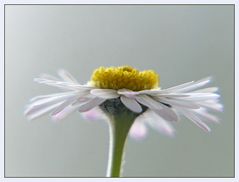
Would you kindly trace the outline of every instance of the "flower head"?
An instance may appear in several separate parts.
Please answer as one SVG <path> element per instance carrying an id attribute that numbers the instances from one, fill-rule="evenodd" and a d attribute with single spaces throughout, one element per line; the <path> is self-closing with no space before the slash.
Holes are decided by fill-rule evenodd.
<path id="1" fill-rule="evenodd" d="M 74 111 L 87 112 L 97 107 L 107 115 L 116 115 L 120 113 L 129 113 L 135 120 L 131 130 L 131 135 L 139 138 L 145 136 L 146 130 L 145 126 L 147 125 L 159 131 L 171 136 L 175 133 L 171 123 L 179 120 L 183 115 L 205 131 L 211 131 L 205 122 L 219 122 L 218 118 L 210 113 L 211 110 L 222 111 L 223 107 L 219 101 L 220 95 L 216 93 L 218 89 L 215 87 L 202 88 L 211 81 L 210 77 L 195 82 L 193 81 L 169 88 L 163 89 L 159 89 L 159 76 L 152 70 L 143 71 L 141 72 L 129 66 L 124 66 L 120 67 L 111 67 L 107 68 L 101 67 L 95 70 L 90 81 L 85 85 L 79 84 L 76 79 L 67 72 L 63 70 L 58 71 L 59 78 L 44 74 L 34 80 L 37 82 L 65 90 L 64 92 L 34 97 L 26 109 L 24 114 L 30 119 L 34 119 L 47 113 L 51 113 L 52 119 L 57 120 L 62 119 Z"/>
<path id="2" fill-rule="evenodd" d="M 110 68 L 101 67 L 95 70 L 89 83 L 90 84 L 96 87 L 104 89 L 112 89 L 116 90 L 123 89 L 128 89 L 134 91 L 146 90 L 151 89 L 157 88 L 159 84 L 159 77 L 154 71 L 150 70 L 140 71 L 129 66 L 123 66 L 121 67 L 108 67 Z"/>

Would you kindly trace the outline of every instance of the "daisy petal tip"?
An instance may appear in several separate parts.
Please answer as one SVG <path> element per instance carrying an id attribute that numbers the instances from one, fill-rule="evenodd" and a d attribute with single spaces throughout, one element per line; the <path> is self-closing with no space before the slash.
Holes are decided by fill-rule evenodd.
<path id="1" fill-rule="evenodd" d="M 84 112 L 82 112 L 80 113 L 83 118 L 83 119 L 91 121 L 101 120 L 106 119 L 104 115 L 99 109 L 95 108 L 92 109 L 88 111 Z"/>
<path id="2" fill-rule="evenodd" d="M 221 107 L 220 112 L 224 112 L 224 106 L 222 104 Z"/>
<path id="3" fill-rule="evenodd" d="M 145 135 L 130 135 L 130 137 L 136 141 L 141 141 L 145 139 L 147 135 L 148 134 L 143 134 Z"/>
<path id="4" fill-rule="evenodd" d="M 39 117 L 34 117 L 31 115 L 25 115 L 28 121 L 30 122 L 38 118 Z"/>
<path id="5" fill-rule="evenodd" d="M 215 88 L 214 92 L 219 93 L 221 93 L 221 89 L 219 87 L 215 87 Z"/>
<path id="6" fill-rule="evenodd" d="M 70 113 L 70 111 L 69 113 L 70 109 L 68 110 L 66 107 L 64 110 L 58 113 L 54 114 L 50 114 L 50 117 L 53 122 L 58 122 L 66 118 Z"/>
<path id="7" fill-rule="evenodd" d="M 51 116 L 51 119 L 53 123 L 57 123 L 63 119 L 56 116 Z"/>
<path id="8" fill-rule="evenodd" d="M 29 108 L 27 107 L 26 107 L 23 112 L 23 115 L 26 116 L 27 116 L 28 112 L 29 112 Z"/>
<path id="9" fill-rule="evenodd" d="M 148 132 L 146 127 L 142 122 L 138 122 L 136 121 L 132 126 L 129 133 L 130 137 L 138 141 L 142 140 L 146 138 Z"/>
<path id="10" fill-rule="evenodd" d="M 93 114 L 89 114 L 84 112 L 81 112 L 81 115 L 83 119 L 89 121 L 87 120 L 92 121 L 94 121 L 100 119 L 98 117 Z M 87 111 L 86 110 L 86 112 L 87 112 Z"/>
<path id="11" fill-rule="evenodd" d="M 208 76 L 202 80 L 208 81 L 208 83 L 212 82 L 214 80 L 213 77 L 214 76 Z"/>
<path id="12" fill-rule="evenodd" d="M 141 133 L 135 134 L 137 133 L 131 134 L 130 133 L 130 137 L 136 141 L 140 141 L 144 140 L 147 136 L 147 132 L 143 133 L 145 134 L 139 134 Z"/>
<path id="13" fill-rule="evenodd" d="M 222 112 L 224 112 L 224 106 L 223 105 L 219 103 L 217 106 L 217 111 Z"/>
<path id="14" fill-rule="evenodd" d="M 176 133 L 175 129 L 171 128 L 166 129 L 168 130 L 163 131 L 163 134 L 171 138 L 175 138 L 176 134 Z"/>
<path id="15" fill-rule="evenodd" d="M 29 122 L 33 121 L 31 120 L 33 119 L 29 118 L 30 117 L 24 114 L 24 116 L 25 116 L 27 121 Z"/>
<path id="16" fill-rule="evenodd" d="M 199 127 L 206 133 L 210 133 L 211 132 L 211 128 L 207 126 L 208 127 Z"/>
<path id="17" fill-rule="evenodd" d="M 23 114 L 29 121 L 30 117 L 30 114 L 29 113 L 31 112 L 31 108 L 29 108 L 28 106 L 24 109 Z"/>
<path id="18" fill-rule="evenodd" d="M 134 99 L 129 98 L 122 95 L 120 98 L 122 103 L 129 109 L 134 112 L 136 113 L 140 113 L 142 112 L 142 108 L 138 102 Z"/>
<path id="19" fill-rule="evenodd" d="M 173 139 L 174 137 L 175 139 L 176 133 L 175 135 L 175 130 L 168 129 L 170 130 L 164 129 L 160 129 L 158 132 L 162 135 Z"/>
<path id="20" fill-rule="evenodd" d="M 204 131 L 207 133 L 211 133 L 212 130 L 210 128 L 207 130 Z"/>

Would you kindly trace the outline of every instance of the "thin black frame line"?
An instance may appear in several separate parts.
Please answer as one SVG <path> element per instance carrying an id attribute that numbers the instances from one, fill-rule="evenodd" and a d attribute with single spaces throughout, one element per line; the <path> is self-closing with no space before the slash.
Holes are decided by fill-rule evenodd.
<path id="1" fill-rule="evenodd" d="M 233 79 L 234 85 L 234 124 L 233 122 L 234 130 L 234 135 L 233 139 L 234 143 L 233 149 L 234 147 L 234 176 L 232 177 L 219 177 L 222 178 L 235 178 L 236 169 L 235 168 L 235 135 L 236 131 L 235 124 L 235 109 L 236 111 L 235 104 L 235 75 L 236 71 L 235 62 L 236 62 L 235 57 L 235 51 L 236 53 L 235 46 L 235 12 L 235 4 L 4 4 L 4 16 L 3 20 L 4 28 L 4 53 L 4 178 L 39 178 L 43 179 L 52 178 L 79 178 L 83 179 L 88 178 L 108 178 L 106 177 L 7 177 L 6 174 L 6 169 L 5 171 L 6 163 L 5 157 L 6 153 L 6 149 L 5 145 L 6 141 L 6 124 L 5 126 L 6 120 L 5 122 L 6 116 L 5 110 L 6 96 L 6 89 L 5 85 L 6 77 L 5 67 L 6 69 L 5 63 L 6 57 L 5 50 L 6 52 L 5 45 L 5 22 L 6 18 L 5 13 L 5 7 L 9 5 L 161 5 L 208 5 L 228 5 L 233 6 L 233 10 L 234 16 L 233 15 L 234 22 L 233 26 L 234 46 L 234 52 L 233 56 L 234 60 L 234 81 Z M 142 178 L 174 178 L 172 179 L 179 178 L 198 178 L 202 179 L 205 178 L 219 178 L 217 177 L 139 177 Z M 133 178 L 140 178 L 138 177 L 119 177 L 122 178 L 128 179 Z"/>

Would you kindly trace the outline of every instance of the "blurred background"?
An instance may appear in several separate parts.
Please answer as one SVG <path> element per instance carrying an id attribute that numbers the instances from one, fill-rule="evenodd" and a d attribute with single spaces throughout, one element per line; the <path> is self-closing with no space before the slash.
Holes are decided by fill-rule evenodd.
<path id="1" fill-rule="evenodd" d="M 23 114 L 26 105 L 33 96 L 58 92 L 58 89 L 34 83 L 32 79 L 42 73 L 54 74 L 62 67 L 71 73 L 83 84 L 89 80 L 93 70 L 100 66 L 118 66 L 128 64 L 141 70 L 148 69 L 153 69 L 160 74 L 161 81 L 160 86 L 165 88 L 189 81 L 203 78 L 207 76 L 213 76 L 214 80 L 211 85 L 219 87 L 225 109 L 223 113 L 218 113 L 222 123 L 211 125 L 212 133 L 205 133 L 188 120 L 184 118 L 178 123 L 173 124 L 177 131 L 175 138 L 169 138 L 150 129 L 147 138 L 142 141 L 127 140 L 126 154 L 123 177 L 234 177 L 234 9 L 233 5 L 5 5 L 5 11 L 5 146 L 5 169 L 6 177 L 104 177 L 106 173 L 108 148 L 108 127 L 105 121 L 84 121 L 79 113 L 75 113 L 64 120 L 57 123 L 51 121 L 48 115 L 33 121 L 28 121 Z"/>

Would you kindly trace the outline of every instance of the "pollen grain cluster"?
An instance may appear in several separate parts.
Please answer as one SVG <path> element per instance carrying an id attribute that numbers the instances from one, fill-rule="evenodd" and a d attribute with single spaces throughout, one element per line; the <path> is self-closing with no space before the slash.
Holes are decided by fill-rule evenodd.
<path id="1" fill-rule="evenodd" d="M 159 85 L 159 75 L 152 70 L 150 70 L 140 71 L 129 66 L 122 66 L 120 67 L 101 67 L 95 70 L 92 75 L 91 79 L 90 84 L 96 87 L 106 89 L 116 89 L 114 90 L 123 89 L 127 89 L 135 91 L 145 90 L 157 88 Z"/>

